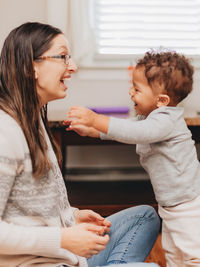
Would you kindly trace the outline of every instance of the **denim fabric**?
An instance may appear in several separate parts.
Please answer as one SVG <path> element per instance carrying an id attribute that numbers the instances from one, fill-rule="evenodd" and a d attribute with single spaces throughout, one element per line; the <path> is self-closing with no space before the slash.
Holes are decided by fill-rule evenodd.
<path id="1" fill-rule="evenodd" d="M 110 240 L 105 249 L 98 254 L 88 259 L 88 263 L 89 267 L 102 266 L 107 266 L 132 267 L 140 267 L 148 265 L 152 267 L 156 265 L 149 263 L 143 263 L 146 258 L 150 252 L 157 238 L 159 232 L 160 226 L 160 220 L 157 214 L 153 208 L 149 206 L 144 205 L 123 210 L 107 218 L 112 222 L 112 224 L 109 235 L 110 235 Z"/>

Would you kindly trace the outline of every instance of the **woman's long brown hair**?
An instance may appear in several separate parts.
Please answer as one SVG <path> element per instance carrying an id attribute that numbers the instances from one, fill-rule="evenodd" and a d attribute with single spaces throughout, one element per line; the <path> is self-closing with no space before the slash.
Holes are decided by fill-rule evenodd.
<path id="1" fill-rule="evenodd" d="M 47 118 L 47 106 L 40 107 L 39 99 L 37 94 L 34 73 L 34 59 L 40 56 L 51 47 L 52 41 L 57 35 L 62 33 L 60 30 L 49 25 L 35 22 L 28 22 L 12 30 L 5 41 L 1 52 L 0 63 L 0 108 L 14 118 L 18 123 L 22 129 L 29 147 L 33 171 L 33 175 L 38 178 L 46 172 L 51 166 L 51 164 L 47 154 L 47 145 L 42 125 L 41 118 L 49 135 L 53 148 L 57 156 L 59 163 L 61 160 L 61 154 L 59 149 L 49 130 Z"/>

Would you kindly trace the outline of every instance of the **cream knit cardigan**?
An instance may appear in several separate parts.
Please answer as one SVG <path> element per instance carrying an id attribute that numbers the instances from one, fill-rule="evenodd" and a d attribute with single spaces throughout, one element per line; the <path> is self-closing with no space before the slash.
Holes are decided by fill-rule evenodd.
<path id="1" fill-rule="evenodd" d="M 61 227 L 67 227 L 74 224 L 73 211 L 69 204 L 65 186 L 57 161 L 46 132 L 45 132 L 48 145 L 49 156 L 54 167 L 39 179 L 35 179 L 32 175 L 32 168 L 29 150 L 24 134 L 16 121 L 0 109 L 0 214 L 1 218 L 0 225 L 0 266 L 9 267 L 13 267 L 18 266 L 22 267 L 41 266 L 57 266 L 61 265 L 85 267 L 87 263 L 86 259 L 73 254 L 69 251 L 61 248 Z"/>

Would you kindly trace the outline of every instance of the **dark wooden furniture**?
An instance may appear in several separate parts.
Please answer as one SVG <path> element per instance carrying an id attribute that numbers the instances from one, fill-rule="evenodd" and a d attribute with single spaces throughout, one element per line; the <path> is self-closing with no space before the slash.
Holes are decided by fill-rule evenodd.
<path id="1" fill-rule="evenodd" d="M 62 150 L 63 162 L 62 167 L 61 167 L 63 175 L 65 174 L 66 151 L 66 146 L 80 145 L 111 145 L 115 144 L 116 145 L 120 145 L 121 143 L 113 141 L 105 140 L 101 140 L 96 138 L 84 137 L 79 136 L 78 134 L 72 131 L 66 131 L 66 127 L 62 124 L 62 121 L 51 121 L 50 124 L 52 132 L 56 138 L 58 143 L 60 146 Z M 196 143 L 200 143 L 200 117 L 195 117 L 197 118 L 185 118 L 187 124 L 192 133 L 192 137 Z"/>
<path id="2" fill-rule="evenodd" d="M 76 146 L 81 145 L 79 146 L 86 145 L 110 145 L 114 144 L 116 145 L 120 145 L 120 143 L 118 142 L 106 140 L 101 140 L 97 138 L 86 137 L 82 137 L 77 134 L 76 132 L 72 131 L 66 131 L 66 126 L 63 125 L 61 121 L 57 121 L 53 122 L 50 122 L 50 124 L 51 130 L 57 141 L 60 147 L 61 147 L 63 159 L 63 163 L 61 167 L 61 169 L 64 176 L 65 174 L 66 154 L 66 147 L 76 145 Z"/>

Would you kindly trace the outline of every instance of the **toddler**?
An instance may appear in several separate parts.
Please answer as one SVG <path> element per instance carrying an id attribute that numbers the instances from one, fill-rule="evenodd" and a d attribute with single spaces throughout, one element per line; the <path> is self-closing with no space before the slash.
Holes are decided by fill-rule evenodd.
<path id="1" fill-rule="evenodd" d="M 72 107 L 69 112 L 66 124 L 70 124 L 69 130 L 74 130 L 82 135 L 86 135 L 103 139 L 110 139 L 129 144 L 137 144 L 136 150 L 140 157 L 141 164 L 149 175 L 158 204 L 158 210 L 159 214 L 163 220 L 162 231 L 162 244 L 166 254 L 167 267 L 200 266 L 200 165 L 198 160 L 195 146 L 183 117 L 183 108 L 176 105 L 181 101 L 191 92 L 193 83 L 193 68 L 186 57 L 173 52 L 151 53 L 147 52 L 144 57 L 137 62 L 136 66 L 133 70 L 133 85 L 129 93 L 133 102 L 138 117 L 131 119 L 122 119 L 101 115 L 82 107 Z"/>

